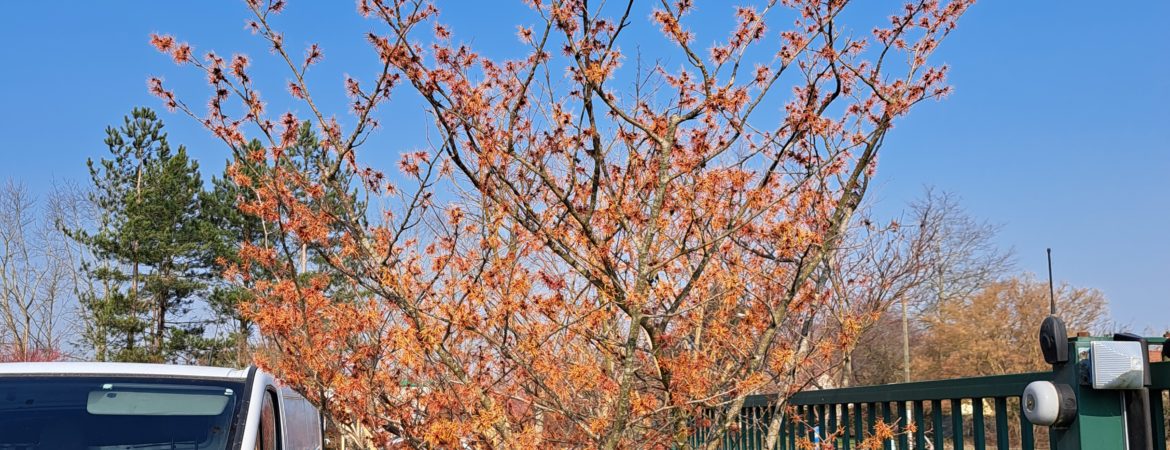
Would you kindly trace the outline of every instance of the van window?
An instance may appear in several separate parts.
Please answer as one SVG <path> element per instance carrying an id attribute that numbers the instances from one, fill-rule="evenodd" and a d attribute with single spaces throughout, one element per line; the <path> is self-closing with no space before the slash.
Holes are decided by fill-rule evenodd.
<path id="1" fill-rule="evenodd" d="M 233 420 L 239 404 L 236 397 L 245 388 L 242 382 L 212 380 L 98 376 L 2 376 L 0 380 L 0 449 L 81 449 L 104 450 L 122 449 L 151 450 L 173 449 L 222 450 L 228 449 Z"/>
<path id="2" fill-rule="evenodd" d="M 263 398 L 260 421 L 260 429 L 257 435 L 258 439 L 256 449 L 261 450 L 277 450 L 281 449 L 278 426 L 276 418 L 277 414 L 274 393 L 270 391 L 266 391 Z"/>

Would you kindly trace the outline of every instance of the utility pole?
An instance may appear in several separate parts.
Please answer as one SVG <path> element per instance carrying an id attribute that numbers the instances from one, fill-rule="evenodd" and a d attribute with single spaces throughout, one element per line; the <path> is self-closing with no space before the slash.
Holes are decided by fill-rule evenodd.
<path id="1" fill-rule="evenodd" d="M 911 377 L 909 343 L 908 320 L 907 296 L 903 295 L 901 299 L 902 319 L 902 335 L 904 382 L 911 382 Z"/>

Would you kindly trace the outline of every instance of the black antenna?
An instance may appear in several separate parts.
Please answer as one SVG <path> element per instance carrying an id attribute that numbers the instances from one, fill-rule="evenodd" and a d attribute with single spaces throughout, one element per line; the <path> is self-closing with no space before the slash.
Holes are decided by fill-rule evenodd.
<path id="1" fill-rule="evenodd" d="M 1049 283 L 1050 293 L 1050 312 L 1052 315 L 1056 315 L 1057 311 L 1054 293 L 1052 270 L 1052 255 L 1051 248 L 1047 248 L 1048 266 Z"/>
<path id="2" fill-rule="evenodd" d="M 1053 365 L 1065 364 L 1070 360 L 1069 354 L 1067 330 L 1062 320 L 1056 315 L 1057 311 L 1054 292 L 1054 285 L 1052 273 L 1052 263 L 1051 248 L 1047 248 L 1050 296 L 1050 315 L 1044 319 L 1041 325 L 1039 336 L 1040 346 L 1046 362 Z"/>

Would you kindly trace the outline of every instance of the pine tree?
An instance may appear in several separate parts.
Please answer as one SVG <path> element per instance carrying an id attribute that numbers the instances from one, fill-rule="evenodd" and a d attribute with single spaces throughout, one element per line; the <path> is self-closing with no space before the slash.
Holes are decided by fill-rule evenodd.
<path id="1" fill-rule="evenodd" d="M 232 181 L 226 168 L 223 177 L 212 177 L 212 189 L 204 195 L 204 214 L 216 231 L 214 238 L 209 240 L 210 248 L 205 256 L 207 265 L 221 271 L 230 265 L 241 263 L 238 253 L 240 244 L 246 242 L 259 242 L 264 239 L 264 225 L 260 219 L 239 211 L 239 203 L 252 198 L 252 192 L 245 186 L 241 186 Z M 242 315 L 239 307 L 250 299 L 250 278 L 241 285 L 222 280 L 212 284 L 208 298 L 208 303 L 217 323 L 228 327 L 229 331 L 213 344 L 222 350 L 210 363 L 230 365 L 245 365 L 251 362 L 251 349 L 252 324 Z M 227 161 L 227 165 L 247 166 L 244 171 L 263 170 L 263 164 L 242 157 Z M 245 148 L 250 152 L 261 151 L 262 147 L 258 141 L 253 141 Z"/>
<path id="2" fill-rule="evenodd" d="M 191 318 L 194 298 L 204 289 L 209 273 L 202 257 L 208 250 L 206 244 L 213 228 L 201 212 L 202 186 L 197 163 L 189 159 L 183 145 L 174 151 L 169 146 L 163 124 L 151 110 L 137 107 L 118 129 L 108 126 L 106 141 L 111 157 L 88 163 L 94 187 L 92 199 L 100 211 L 100 222 L 96 230 L 72 230 L 71 235 L 90 248 L 97 259 L 86 264 L 86 269 L 103 289 L 82 295 L 82 304 L 87 316 L 86 342 L 94 347 L 99 360 L 162 362 L 188 360 L 205 346 L 203 321 Z"/>
<path id="3" fill-rule="evenodd" d="M 240 210 L 240 204 L 255 200 L 254 186 L 238 184 L 229 174 L 233 170 L 248 175 L 248 179 L 259 179 L 278 167 L 284 170 L 315 174 L 314 167 L 329 167 L 336 163 L 336 156 L 321 148 L 309 122 L 303 122 L 294 144 L 282 150 L 278 158 L 254 158 L 247 155 L 263 155 L 267 152 L 259 141 L 251 141 L 234 159 L 227 161 L 224 176 L 212 178 L 212 188 L 203 201 L 205 217 L 217 234 L 210 242 L 207 264 L 218 272 L 233 264 L 241 263 L 238 253 L 240 245 L 245 242 L 262 245 L 273 245 L 286 251 L 278 252 L 286 264 L 295 265 L 304 277 L 310 273 L 331 270 L 302 243 L 282 232 L 273 224 L 269 224 Z M 250 266 L 253 271 L 242 284 L 221 281 L 212 285 L 208 301 L 217 323 L 228 326 L 231 331 L 217 342 L 209 344 L 224 350 L 213 363 L 239 365 L 250 363 L 252 351 L 251 341 L 253 324 L 242 315 L 241 306 L 251 299 L 252 281 L 267 276 L 256 266 Z M 287 187 L 293 195 L 320 210 L 345 211 L 347 202 L 354 202 L 354 192 L 328 189 L 315 198 L 294 182 Z M 353 175 L 351 170 L 339 170 L 336 186 L 352 189 Z M 341 300 L 355 297 L 338 286 L 332 290 L 334 299 Z"/>

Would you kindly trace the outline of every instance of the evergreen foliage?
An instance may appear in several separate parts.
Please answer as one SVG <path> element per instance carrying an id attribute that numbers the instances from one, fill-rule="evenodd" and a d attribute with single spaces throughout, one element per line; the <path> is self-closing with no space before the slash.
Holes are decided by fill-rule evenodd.
<path id="1" fill-rule="evenodd" d="M 205 321 L 193 316 L 194 301 L 205 288 L 210 273 L 205 262 L 214 228 L 202 213 L 203 189 L 197 163 L 189 158 L 183 145 L 174 150 L 170 147 L 160 119 L 148 108 L 135 108 L 120 128 L 108 127 L 106 142 L 110 157 L 88 161 L 93 187 L 91 199 L 98 209 L 99 222 L 94 230 L 69 230 L 72 236 L 91 250 L 96 260 L 86 262 L 84 268 L 100 287 L 93 292 L 80 293 L 87 324 L 84 341 L 94 347 L 97 360 L 152 362 L 198 361 L 206 356 Z"/>
<path id="2" fill-rule="evenodd" d="M 82 345 L 92 348 L 97 361 L 182 362 L 240 367 L 251 363 L 253 326 L 242 309 L 252 299 L 253 281 L 268 276 L 255 266 L 243 280 L 226 281 L 221 275 L 228 267 L 240 267 L 239 249 L 244 242 L 277 247 L 283 263 L 300 269 L 302 278 L 332 269 L 306 245 L 274 225 L 241 211 L 239 206 L 255 200 L 256 187 L 231 176 L 232 172 L 250 175 L 242 179 L 262 179 L 273 172 L 320 174 L 313 168 L 337 165 L 336 156 L 321 148 L 309 122 L 301 126 L 295 142 L 273 158 L 266 157 L 267 149 L 258 141 L 251 142 L 227 162 L 223 176 L 214 176 L 206 190 L 197 163 L 188 157 L 185 147 L 171 148 L 161 120 L 148 108 L 135 108 L 119 128 L 107 127 L 108 156 L 88 162 L 92 183 L 90 199 L 97 209 L 97 223 L 91 228 L 66 230 L 67 234 L 88 248 L 94 260 L 82 262 L 93 289 L 78 293 L 85 325 Z M 285 186 L 295 197 L 317 211 L 335 214 L 345 211 L 364 213 L 364 205 L 355 198 L 352 169 L 345 169 L 328 184 L 314 178 Z M 337 285 L 330 290 L 338 301 L 355 298 L 353 288 Z M 320 183 L 331 187 L 311 194 L 303 187 Z"/>

